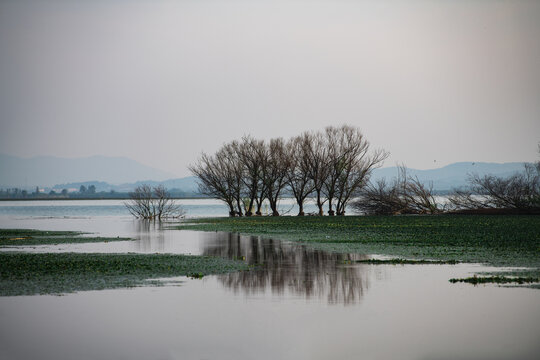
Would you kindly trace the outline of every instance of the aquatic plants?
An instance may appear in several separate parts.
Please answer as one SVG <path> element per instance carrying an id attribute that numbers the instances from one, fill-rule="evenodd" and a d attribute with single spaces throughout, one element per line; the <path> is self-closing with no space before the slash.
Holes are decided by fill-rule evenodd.
<path id="1" fill-rule="evenodd" d="M 441 265 L 443 264 L 454 265 L 459 263 L 459 261 L 453 260 L 416 260 L 396 258 L 394 259 L 372 259 L 356 260 L 355 263 L 359 263 L 375 265 L 389 265 L 387 264 L 396 265 L 435 265 L 433 264 Z"/>
<path id="2" fill-rule="evenodd" d="M 302 242 L 314 247 L 336 252 L 347 253 L 380 254 L 410 259 L 455 260 L 463 262 L 482 263 L 500 266 L 525 266 L 540 268 L 540 216 L 523 216 L 497 215 L 489 216 L 439 215 L 433 216 L 358 216 L 336 217 L 273 217 L 194 219 L 177 227 L 181 229 L 216 231 L 228 231 Z"/>
<path id="3" fill-rule="evenodd" d="M 0 247 L 39 245 L 51 245 L 73 243 L 109 242 L 116 241 L 129 241 L 134 239 L 122 237 L 86 237 L 80 236 L 85 233 L 72 231 L 47 231 L 27 229 L 0 229 Z"/>
<path id="4" fill-rule="evenodd" d="M 498 276 L 475 276 L 464 278 L 453 278 L 448 281 L 454 283 L 460 282 L 473 284 L 473 285 L 490 283 L 505 284 L 513 283 L 516 284 L 523 284 L 536 283 L 540 282 L 540 277 L 520 277 Z"/>
<path id="5" fill-rule="evenodd" d="M 0 252 L 0 296 L 7 296 L 68 293 L 85 290 L 96 290 L 140 286 L 158 286 L 163 284 L 155 279 L 168 277 L 183 276 L 189 276 L 193 278 L 201 278 L 206 275 L 249 269 L 248 265 L 244 262 L 229 260 L 216 257 L 183 255 L 157 254 L 95 254 L 73 253 L 24 253 Z"/>

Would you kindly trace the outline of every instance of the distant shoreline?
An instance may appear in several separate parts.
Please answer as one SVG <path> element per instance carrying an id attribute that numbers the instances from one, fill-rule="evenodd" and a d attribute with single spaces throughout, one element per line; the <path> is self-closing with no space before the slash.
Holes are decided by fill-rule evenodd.
<path id="1" fill-rule="evenodd" d="M 0 202 L 13 201 L 67 201 L 90 200 L 130 200 L 129 196 L 124 197 L 91 197 L 69 198 L 12 198 L 14 199 L 6 198 L 0 198 Z M 201 196 L 199 197 L 171 197 L 171 199 L 176 200 L 185 200 L 208 199 L 214 199 L 210 197 Z"/>

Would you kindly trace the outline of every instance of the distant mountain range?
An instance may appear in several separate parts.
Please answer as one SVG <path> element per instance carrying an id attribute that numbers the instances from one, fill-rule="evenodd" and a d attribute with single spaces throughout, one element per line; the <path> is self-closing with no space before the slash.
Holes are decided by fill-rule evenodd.
<path id="1" fill-rule="evenodd" d="M 425 170 L 407 169 L 407 174 L 417 178 L 424 183 L 432 183 L 434 191 L 446 191 L 461 187 L 466 186 L 469 174 L 477 174 L 481 176 L 489 174 L 505 177 L 524 170 L 524 163 L 520 162 L 498 163 L 476 162 L 456 162 L 440 168 Z M 375 170 L 372 176 L 372 182 L 382 178 L 390 179 L 396 177 L 398 172 L 398 167 L 389 167 Z"/>
<path id="2" fill-rule="evenodd" d="M 150 167 L 141 164 L 129 158 L 96 156 L 85 158 L 70 159 L 50 157 L 21 158 L 7 155 L 0 155 L 0 188 L 18 187 L 31 189 L 37 186 L 58 191 L 65 189 L 79 189 L 81 185 L 87 186 L 94 185 L 97 192 L 106 191 L 126 192 L 131 191 L 137 186 L 143 183 L 154 185 L 162 184 L 168 189 L 173 189 L 188 193 L 195 193 L 199 190 L 195 177 L 174 178 L 172 174 Z M 408 174 L 418 177 L 420 181 L 427 183 L 432 182 L 435 191 L 446 191 L 467 185 L 468 174 L 476 173 L 480 175 L 491 174 L 501 176 L 507 176 L 523 170 L 524 163 L 515 162 L 509 163 L 457 162 L 440 168 L 427 170 L 408 169 Z M 372 177 L 373 181 L 383 178 L 391 179 L 397 175 L 397 167 L 388 167 L 375 170 Z"/>
<path id="3" fill-rule="evenodd" d="M 48 156 L 28 158 L 22 158 L 8 155 L 0 154 L 0 187 L 18 187 L 31 188 L 36 186 L 45 187 L 50 187 L 60 183 L 69 183 L 93 181 L 117 184 L 149 179 L 159 181 L 174 178 L 173 174 L 143 165 L 132 159 L 121 157 L 115 157 L 95 156 L 83 158 L 61 158 Z"/>

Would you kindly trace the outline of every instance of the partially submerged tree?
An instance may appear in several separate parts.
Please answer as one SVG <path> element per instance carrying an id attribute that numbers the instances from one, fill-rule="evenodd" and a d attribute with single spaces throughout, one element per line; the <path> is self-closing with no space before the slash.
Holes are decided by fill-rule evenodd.
<path id="1" fill-rule="evenodd" d="M 153 220 L 157 219 L 160 220 L 164 218 L 177 218 L 183 216 L 185 212 L 180 205 L 176 204 L 171 198 L 169 194 L 163 185 L 154 187 L 144 184 L 137 187 L 130 195 L 130 200 L 124 203 L 130 213 L 137 218 Z"/>

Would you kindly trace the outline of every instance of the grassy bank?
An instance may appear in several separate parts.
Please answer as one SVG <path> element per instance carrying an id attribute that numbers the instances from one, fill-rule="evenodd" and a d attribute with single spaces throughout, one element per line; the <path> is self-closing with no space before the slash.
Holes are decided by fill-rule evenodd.
<path id="1" fill-rule="evenodd" d="M 247 265 L 241 262 L 212 257 L 180 255 L 152 254 L 100 254 L 54 253 L 37 254 L 25 253 L 0 253 L 0 296 L 6 296 L 68 293 L 85 290 L 96 290 L 147 285 L 162 285 L 156 278 L 172 277 L 184 275 L 199 278 L 205 275 L 222 273 L 248 269 Z"/>
<path id="2" fill-rule="evenodd" d="M 115 237 L 83 237 L 81 232 L 67 231 L 48 231 L 25 229 L 0 229 L 0 247 L 13 246 L 42 245 L 51 245 L 71 243 L 109 242 L 114 241 L 128 241 L 134 239 Z"/>
<path id="3" fill-rule="evenodd" d="M 504 216 L 500 215 L 486 216 L 446 215 L 442 216 L 364 216 L 328 217 L 266 217 L 197 219 L 191 220 L 178 228 L 185 229 L 212 231 L 228 231 L 302 242 L 318 248 L 338 252 L 388 255 L 408 259 L 423 259 L 480 263 L 498 266 L 523 266 L 540 269 L 540 216 Z"/>

